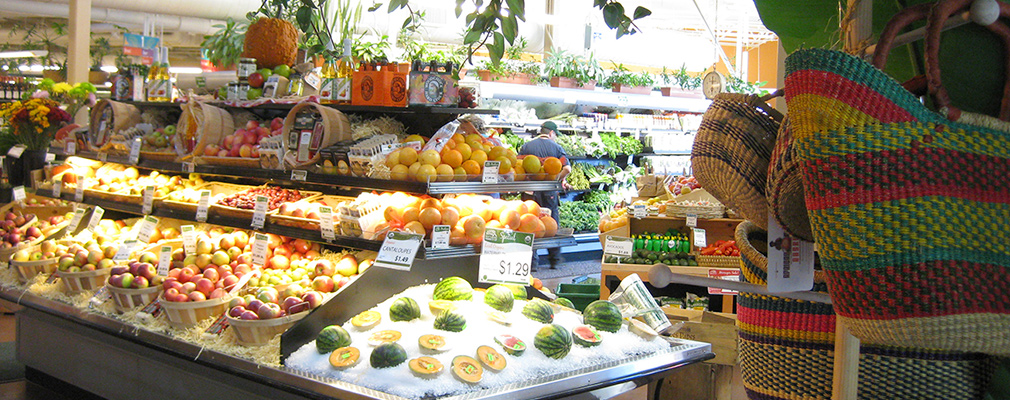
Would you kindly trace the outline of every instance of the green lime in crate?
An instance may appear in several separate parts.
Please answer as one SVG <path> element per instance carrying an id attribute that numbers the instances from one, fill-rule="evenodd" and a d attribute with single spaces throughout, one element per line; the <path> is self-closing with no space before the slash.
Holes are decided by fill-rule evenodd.
<path id="1" fill-rule="evenodd" d="M 589 304 L 594 301 L 600 299 L 600 286 L 597 284 L 570 284 L 560 283 L 557 290 L 557 295 L 568 299 L 574 304 L 575 308 L 581 311 Z"/>

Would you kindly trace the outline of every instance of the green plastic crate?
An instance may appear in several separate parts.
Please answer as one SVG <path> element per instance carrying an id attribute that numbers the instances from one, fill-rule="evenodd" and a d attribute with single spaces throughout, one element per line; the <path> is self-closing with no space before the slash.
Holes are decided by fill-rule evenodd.
<path id="1" fill-rule="evenodd" d="M 592 302 L 600 299 L 600 286 L 589 284 L 568 284 L 562 283 L 558 285 L 557 296 L 566 298 L 571 301 L 577 310 L 582 311 Z"/>

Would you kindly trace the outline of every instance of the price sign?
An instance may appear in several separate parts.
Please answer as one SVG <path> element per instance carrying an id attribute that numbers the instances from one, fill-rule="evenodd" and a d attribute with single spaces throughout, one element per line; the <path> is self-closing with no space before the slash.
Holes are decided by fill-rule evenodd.
<path id="1" fill-rule="evenodd" d="M 706 233 L 704 229 L 697 228 L 693 228 L 694 238 L 694 245 L 699 248 L 707 246 Z"/>
<path id="2" fill-rule="evenodd" d="M 785 232 L 774 218 L 770 217 L 768 233 L 768 291 L 773 292 L 791 292 L 812 290 L 814 277 L 814 244 L 792 236 Z"/>
<path id="3" fill-rule="evenodd" d="M 403 232 L 389 232 L 386 236 L 373 264 L 373 266 L 379 266 L 393 269 L 409 271 L 415 258 L 417 252 L 423 240 L 423 235 Z"/>
<path id="4" fill-rule="evenodd" d="M 181 165 L 183 171 L 189 173 L 194 173 L 195 171 L 195 164 L 191 162 L 182 162 Z"/>
<path id="5" fill-rule="evenodd" d="M 83 202 L 84 194 L 85 179 L 82 175 L 78 175 L 77 182 L 75 188 L 75 202 Z"/>
<path id="6" fill-rule="evenodd" d="M 448 225 L 433 225 L 432 242 L 432 248 L 437 249 L 448 248 L 450 245 L 450 241 L 451 227 Z"/>
<path id="7" fill-rule="evenodd" d="M 104 214 L 104 210 L 100 207 L 96 206 L 94 209 L 91 217 L 88 224 L 87 229 L 93 231 L 98 225 L 102 218 Z"/>
<path id="8" fill-rule="evenodd" d="M 26 146 L 18 144 L 10 148 L 7 154 L 7 156 L 11 157 L 15 159 L 19 159 L 23 153 L 26 148 Z"/>
<path id="9" fill-rule="evenodd" d="M 410 147 L 419 152 L 422 150 L 423 144 L 421 141 L 410 141 L 412 142 L 407 142 L 402 144 L 402 147 Z"/>
<path id="10" fill-rule="evenodd" d="M 330 241 L 335 240 L 335 232 L 333 218 L 332 208 L 325 206 L 319 206 L 319 216 L 321 235 L 325 240 Z"/>
<path id="11" fill-rule="evenodd" d="M 112 297 L 112 293 L 108 291 L 107 286 L 100 286 L 94 293 L 93 297 L 89 301 L 89 308 L 96 308 L 102 305 Z"/>
<path id="12" fill-rule="evenodd" d="M 260 229 L 264 227 L 266 216 L 267 208 L 269 203 L 269 199 L 265 196 L 257 196 L 252 219 L 251 225 L 253 228 Z"/>
<path id="13" fill-rule="evenodd" d="M 47 164 L 49 164 L 55 161 L 55 154 L 47 152 L 45 155 L 44 162 Z"/>
<path id="14" fill-rule="evenodd" d="M 158 219 L 152 216 L 145 216 L 141 222 L 137 239 L 141 242 L 145 243 L 149 243 L 149 239 L 154 232 L 156 228 L 159 221 Z"/>
<path id="15" fill-rule="evenodd" d="M 687 214 L 686 217 L 686 225 L 689 227 L 693 228 L 697 227 L 697 220 L 698 218 L 696 214 Z"/>
<path id="16" fill-rule="evenodd" d="M 61 180 L 57 180 L 53 183 L 52 192 L 52 196 L 56 198 L 60 198 L 62 193 L 62 182 Z"/>
<path id="17" fill-rule="evenodd" d="M 76 142 L 74 141 L 68 141 L 66 144 L 64 153 L 69 156 L 77 154 L 76 153 Z"/>
<path id="18" fill-rule="evenodd" d="M 266 234 L 259 233 L 255 233 L 254 236 L 252 261 L 255 266 L 264 267 L 266 262 L 266 254 L 268 247 L 269 239 Z"/>
<path id="19" fill-rule="evenodd" d="M 740 281 L 740 270 L 732 268 L 710 268 L 708 271 L 708 277 L 730 281 Z M 708 292 L 709 294 L 722 295 L 735 295 L 739 292 L 733 290 L 709 287 Z"/>
<path id="20" fill-rule="evenodd" d="M 641 219 L 647 216 L 647 209 L 645 205 L 637 204 L 632 206 L 633 216 L 635 218 Z"/>
<path id="21" fill-rule="evenodd" d="M 495 228 L 487 228 L 485 232 L 479 264 L 479 282 L 492 283 L 505 283 L 525 285 L 530 285 L 530 273 L 533 254 L 532 244 L 535 234 Z"/>
<path id="22" fill-rule="evenodd" d="M 195 219 L 200 222 L 206 222 L 209 205 L 211 194 L 211 190 L 202 190 L 200 193 L 200 197 L 196 213 Z"/>
<path id="23" fill-rule="evenodd" d="M 196 254 L 196 236 L 195 227 L 192 225 L 185 225 L 181 227 L 184 244 L 184 251 L 188 254 Z"/>
<path id="24" fill-rule="evenodd" d="M 114 261 L 119 262 L 123 262 L 128 260 L 132 252 L 134 247 L 139 243 L 137 240 L 126 240 L 121 244 L 113 258 Z"/>
<path id="25" fill-rule="evenodd" d="M 99 152 L 98 155 L 99 160 L 104 163 L 108 161 L 108 154 L 104 152 Z"/>
<path id="26" fill-rule="evenodd" d="M 483 177 L 482 182 L 485 183 L 499 183 L 499 173 L 500 161 L 484 161 Z"/>
<path id="27" fill-rule="evenodd" d="M 73 232 L 77 229 L 79 225 L 82 220 L 85 213 L 84 209 L 80 208 L 76 209 L 73 217 L 67 229 L 67 233 Z"/>
<path id="28" fill-rule="evenodd" d="M 388 154 L 395 150 L 396 150 L 403 146 L 403 144 L 399 143 L 394 143 L 392 144 L 385 144 L 380 146 L 380 150 L 381 154 Z"/>
<path id="29" fill-rule="evenodd" d="M 294 181 L 305 181 L 307 178 L 307 171 L 303 170 L 293 170 L 291 176 L 291 180 Z"/>
<path id="30" fill-rule="evenodd" d="M 132 141 L 131 145 L 131 149 L 129 155 L 129 163 L 136 165 L 139 161 L 139 157 L 142 145 L 142 137 L 137 137 Z"/>
<path id="31" fill-rule="evenodd" d="M 634 240 L 630 238 L 625 237 L 609 236 L 606 237 L 606 243 L 603 251 L 605 256 L 629 257 L 632 255 L 634 246 Z"/>
<path id="32" fill-rule="evenodd" d="M 301 133 L 299 142 L 297 150 L 297 160 L 300 162 L 304 162 L 309 160 L 309 149 L 312 136 L 312 131 L 306 130 Z"/>
<path id="33" fill-rule="evenodd" d="M 153 198 L 155 191 L 155 186 L 148 186 L 143 190 L 142 213 L 143 214 L 147 215 L 152 213 L 153 209 Z"/>
<path id="34" fill-rule="evenodd" d="M 171 264 L 172 258 L 172 252 L 173 250 L 171 246 L 160 246 L 160 252 L 159 263 L 157 269 L 158 275 L 163 276 L 168 276 Z"/>
<path id="35" fill-rule="evenodd" d="M 17 186 L 13 188 L 13 198 L 15 202 L 23 202 L 26 197 L 25 188 L 22 184 L 21 186 Z"/>

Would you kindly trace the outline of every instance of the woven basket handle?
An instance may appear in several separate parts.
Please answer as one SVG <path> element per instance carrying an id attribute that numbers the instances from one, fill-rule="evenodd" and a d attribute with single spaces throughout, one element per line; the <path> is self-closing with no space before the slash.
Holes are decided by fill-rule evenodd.
<path id="1" fill-rule="evenodd" d="M 948 91 L 942 86 L 939 65 L 939 57 L 940 35 L 942 28 L 949 16 L 970 6 L 973 0 L 950 0 L 940 2 L 932 10 L 929 16 L 925 41 L 926 74 L 930 92 L 934 97 L 940 110 L 945 110 L 947 118 L 955 121 L 960 119 L 961 111 L 952 105 Z M 1002 121 L 1010 120 L 1010 60 L 1005 65 L 1006 76 L 1008 80 L 1005 86 L 999 116 Z M 1010 49 L 1010 27 L 998 21 L 986 26 L 1003 40 L 1005 48 Z M 997 2 L 1000 8 L 1000 17 L 1010 18 L 1010 4 Z M 1006 57 L 1010 58 L 1010 51 L 1007 51 Z"/>
<path id="2" fill-rule="evenodd" d="M 770 106 L 767 102 L 775 98 L 783 96 L 784 92 L 782 88 L 775 91 L 764 96 L 751 95 L 749 101 L 751 105 L 760 109 L 775 120 L 776 122 L 781 123 L 784 118 L 784 115 L 776 109 Z"/>

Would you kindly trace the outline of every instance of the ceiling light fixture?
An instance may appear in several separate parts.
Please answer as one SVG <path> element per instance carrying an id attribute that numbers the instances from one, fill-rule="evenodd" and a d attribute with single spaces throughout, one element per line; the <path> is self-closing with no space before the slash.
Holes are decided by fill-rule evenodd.
<path id="1" fill-rule="evenodd" d="M 46 50 L 23 50 L 21 51 L 6 51 L 0 52 L 0 58 L 23 58 L 42 57 L 47 56 L 49 52 Z"/>

